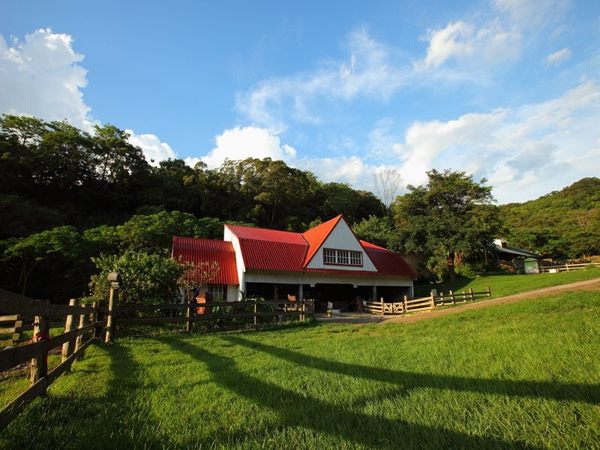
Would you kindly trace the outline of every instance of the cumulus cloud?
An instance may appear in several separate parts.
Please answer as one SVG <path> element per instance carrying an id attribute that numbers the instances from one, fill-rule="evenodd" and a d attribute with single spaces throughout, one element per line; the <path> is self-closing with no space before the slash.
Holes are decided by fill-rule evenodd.
<path id="1" fill-rule="evenodd" d="M 558 65 L 568 60 L 572 55 L 571 50 L 567 47 L 550 54 L 546 58 L 546 63 L 553 66 Z"/>
<path id="2" fill-rule="evenodd" d="M 125 130 L 130 135 L 129 140 L 131 144 L 141 148 L 147 161 L 152 165 L 158 166 L 160 162 L 169 159 L 175 159 L 177 156 L 169 144 L 162 142 L 155 134 L 137 134 L 132 130 Z"/>
<path id="3" fill-rule="evenodd" d="M 494 187 L 497 198 L 503 202 L 532 198 L 553 189 L 563 179 L 565 184 L 600 169 L 600 130 L 596 125 L 600 120 L 600 87 L 592 81 L 584 81 L 559 97 L 540 103 L 509 109 L 497 109 L 488 113 L 466 114 L 449 121 L 418 122 L 409 127 L 402 142 L 394 147 L 402 159 L 401 174 L 408 183 L 419 185 L 427 180 L 425 170 L 451 168 L 488 178 Z"/>
<path id="4" fill-rule="evenodd" d="M 201 158 L 189 158 L 185 161 L 192 166 L 201 160 L 210 168 L 215 168 L 221 165 L 226 159 L 233 160 L 239 160 L 251 157 L 262 159 L 268 157 L 277 160 L 289 160 L 294 158 L 296 154 L 296 150 L 292 147 L 286 144 L 282 144 L 280 138 L 275 134 L 264 128 L 250 126 L 246 127 L 237 127 L 226 130 L 215 138 L 216 147 L 211 150 L 207 155 Z"/>
<path id="5" fill-rule="evenodd" d="M 73 38 L 66 34 L 54 33 L 49 29 L 39 29 L 27 35 L 22 41 L 15 39 L 9 45 L 0 34 L 0 87 L 0 112 L 18 115 L 29 115 L 42 117 L 48 120 L 67 120 L 76 126 L 87 130 L 91 129 L 90 107 L 84 102 L 82 89 L 87 85 L 86 71 L 80 64 L 84 57 L 73 49 Z"/>
<path id="6" fill-rule="evenodd" d="M 400 56 L 399 52 L 372 38 L 365 29 L 358 29 L 351 33 L 345 45 L 349 53 L 347 59 L 339 61 L 328 61 L 312 71 L 290 76 L 265 80 L 249 91 L 238 94 L 236 102 L 237 109 L 253 122 L 266 127 L 277 134 L 287 129 L 287 120 L 291 119 L 305 123 L 320 123 L 322 120 L 310 105 L 324 98 L 331 99 L 351 100 L 360 96 L 382 100 L 388 99 L 406 83 L 410 74 L 410 69 Z"/>
<path id="7" fill-rule="evenodd" d="M 93 133 L 93 125 L 99 123 L 91 116 L 91 107 L 85 103 L 83 90 L 87 85 L 86 70 L 81 66 L 84 56 L 73 49 L 73 39 L 69 34 L 55 33 L 49 29 L 40 29 L 26 35 L 22 42 L 14 38 L 10 46 L 0 34 L 0 113 L 35 116 L 52 121 L 66 120 L 76 127 Z M 163 142 L 154 134 L 137 134 L 131 130 L 126 130 L 130 135 L 129 141 L 142 149 L 147 160 L 154 165 L 168 158 L 175 158 L 176 154 L 168 144 Z"/>

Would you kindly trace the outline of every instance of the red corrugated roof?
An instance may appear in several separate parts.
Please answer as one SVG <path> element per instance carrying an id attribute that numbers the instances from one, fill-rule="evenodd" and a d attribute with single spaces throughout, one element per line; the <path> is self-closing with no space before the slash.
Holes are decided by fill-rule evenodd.
<path id="1" fill-rule="evenodd" d="M 301 272 L 303 269 L 303 262 L 307 247 L 307 243 L 300 244 L 249 239 L 239 239 L 242 254 L 246 269 L 295 272 Z"/>
<path id="2" fill-rule="evenodd" d="M 200 278 L 204 284 L 214 284 L 237 285 L 239 284 L 237 272 L 234 248 L 231 242 L 187 237 L 173 236 L 172 258 L 183 264 L 188 264 L 193 263 L 194 268 L 187 272 L 186 276 Z"/>
<path id="3" fill-rule="evenodd" d="M 224 225 L 228 228 L 240 239 L 247 239 L 268 241 L 286 243 L 302 245 L 306 245 L 306 242 L 300 233 L 285 231 L 260 228 L 235 225 Z"/>
<path id="4" fill-rule="evenodd" d="M 369 257 L 373 262 L 377 269 L 379 274 L 389 276 L 406 276 L 416 280 L 417 274 L 407 262 L 399 255 L 385 248 L 360 240 L 360 242 Z"/>
<path id="5" fill-rule="evenodd" d="M 305 239 L 309 246 L 304 261 L 304 266 L 308 265 L 308 264 L 312 258 L 342 218 L 341 214 L 336 217 L 319 225 L 308 230 L 301 235 Z"/>

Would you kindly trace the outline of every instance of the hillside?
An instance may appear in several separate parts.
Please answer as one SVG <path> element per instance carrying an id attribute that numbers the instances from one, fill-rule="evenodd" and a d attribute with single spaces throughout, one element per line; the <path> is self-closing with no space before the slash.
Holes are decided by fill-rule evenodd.
<path id="1" fill-rule="evenodd" d="M 600 254 L 600 179 L 594 177 L 582 179 L 560 191 L 556 191 L 531 201 L 504 205 L 500 207 L 502 215 L 506 223 L 507 231 L 506 238 L 513 245 L 529 249 L 558 258 L 576 258 L 584 256 Z"/>

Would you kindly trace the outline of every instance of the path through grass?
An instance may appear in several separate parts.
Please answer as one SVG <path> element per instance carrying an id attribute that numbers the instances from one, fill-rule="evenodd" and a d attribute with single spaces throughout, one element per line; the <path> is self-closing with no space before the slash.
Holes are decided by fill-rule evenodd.
<path id="1" fill-rule="evenodd" d="M 447 294 L 451 289 L 455 292 L 467 291 L 470 287 L 476 292 L 481 292 L 490 287 L 492 291 L 492 297 L 498 297 L 520 293 L 536 289 L 571 283 L 596 278 L 600 278 L 600 268 L 590 268 L 574 271 L 566 272 L 522 275 L 516 274 L 486 275 L 471 278 L 469 277 L 458 277 L 456 281 L 452 282 L 447 281 L 436 285 L 424 284 L 415 283 L 415 296 L 420 297 L 429 295 L 431 289 L 435 287 L 438 291 Z"/>
<path id="2" fill-rule="evenodd" d="M 594 448 L 600 439 L 600 293 L 582 291 L 404 325 L 319 325 L 275 331 L 184 337 L 173 335 L 145 339 L 124 339 L 111 346 L 92 346 L 85 360 L 75 365 L 72 373 L 56 381 L 46 399 L 39 399 L 1 435 L 0 446 L 8 448 L 172 448 L 472 448 Z"/>

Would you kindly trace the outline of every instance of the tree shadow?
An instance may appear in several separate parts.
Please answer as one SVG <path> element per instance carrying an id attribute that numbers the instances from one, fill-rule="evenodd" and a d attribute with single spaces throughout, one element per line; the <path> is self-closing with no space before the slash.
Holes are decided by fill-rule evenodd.
<path id="1" fill-rule="evenodd" d="M 355 445 L 382 448 L 493 448 L 498 449 L 537 448 L 520 442 L 512 442 L 492 437 L 476 436 L 443 428 L 416 424 L 379 415 L 371 415 L 351 410 L 344 405 L 339 405 L 303 395 L 249 375 L 236 367 L 235 361 L 231 358 L 213 353 L 180 339 L 157 338 L 163 343 L 168 345 L 174 350 L 191 356 L 204 364 L 213 377 L 214 382 L 223 388 L 260 406 L 269 409 L 277 415 L 277 430 L 287 427 L 304 428 L 347 441 L 339 444 L 341 448 Z M 252 436 L 247 430 L 215 436 L 206 445 L 220 445 L 224 442 L 238 446 L 242 446 L 251 440 L 253 445 L 261 446 L 256 440 L 269 438 L 263 429 L 257 429 Z M 205 443 L 194 442 L 189 445 L 204 445 Z M 306 446 L 306 443 L 298 442 L 297 447 Z M 294 446 L 290 441 L 287 445 Z"/>
<path id="2" fill-rule="evenodd" d="M 95 348 L 100 358 L 109 357 L 108 368 L 103 361 L 98 367 L 91 356 L 87 366 L 85 361 L 75 364 L 72 372 L 61 376 L 56 383 L 67 380 L 72 377 L 82 377 L 82 383 L 89 383 L 100 390 L 105 387 L 107 388 L 95 396 L 88 388 L 77 389 L 82 385 L 69 386 L 68 390 L 56 392 L 50 387 L 48 395 L 35 401 L 4 431 L 0 444 L 0 448 L 29 449 L 70 448 L 161 448 L 169 443 L 168 437 L 155 435 L 160 426 L 147 408 L 134 401 L 140 391 L 149 387 L 141 383 L 142 369 L 134 359 L 130 350 L 117 342 L 108 346 L 101 344 L 94 344 L 89 350 Z M 108 386 L 105 378 L 107 370 L 109 374 Z M 96 371 L 87 367 L 97 367 Z"/>
<path id="3" fill-rule="evenodd" d="M 262 343 L 251 341 L 238 336 L 224 336 L 223 339 L 235 344 L 263 352 L 295 364 L 332 373 L 375 381 L 402 385 L 405 389 L 426 388 L 449 389 L 453 390 L 522 397 L 577 401 L 594 404 L 600 404 L 600 385 L 590 384 L 575 384 L 539 381 L 523 381 L 484 379 L 446 375 L 435 375 L 393 370 L 333 361 Z"/>

